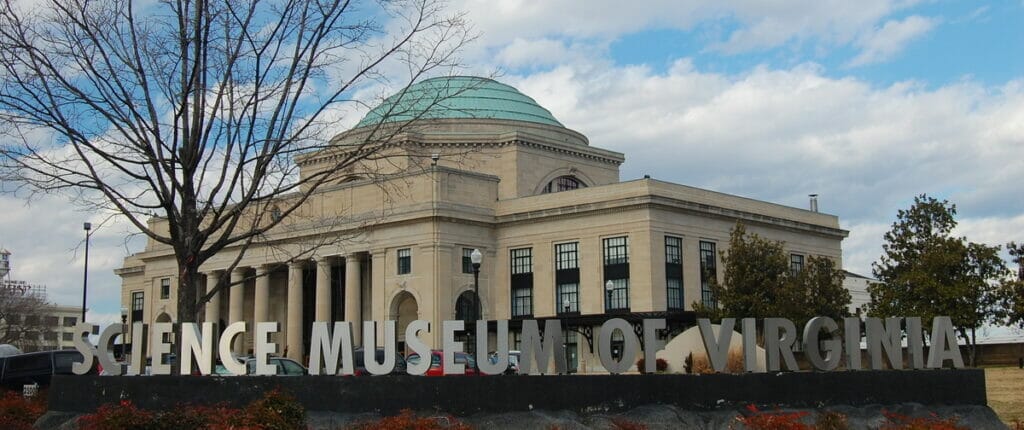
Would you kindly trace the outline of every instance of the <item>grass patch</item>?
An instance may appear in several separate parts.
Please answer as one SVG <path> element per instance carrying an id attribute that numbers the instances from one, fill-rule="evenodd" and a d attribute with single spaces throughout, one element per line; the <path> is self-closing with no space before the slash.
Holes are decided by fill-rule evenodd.
<path id="1" fill-rule="evenodd" d="M 1024 388 L 1024 370 L 1016 367 L 998 367 L 994 368 L 985 368 L 985 375 L 987 391 L 988 404 L 996 413 L 1002 421 L 1011 427 L 1015 421 L 1024 422 L 1024 396 L 1022 392 Z"/>

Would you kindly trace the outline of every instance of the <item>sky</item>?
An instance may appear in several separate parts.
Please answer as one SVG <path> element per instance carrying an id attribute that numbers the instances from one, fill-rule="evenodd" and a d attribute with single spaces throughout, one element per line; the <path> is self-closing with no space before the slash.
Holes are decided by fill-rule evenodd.
<path id="1" fill-rule="evenodd" d="M 462 11 L 481 36 L 462 52 L 463 74 L 493 75 L 535 99 L 567 127 L 587 135 L 591 145 L 625 153 L 620 175 L 624 181 L 649 175 L 653 178 L 803 208 L 808 206 L 808 194 L 818 194 L 820 211 L 836 215 L 850 236 L 843 242 L 843 266 L 866 276 L 881 253 L 882 238 L 900 209 L 909 207 L 915 196 L 923 193 L 956 203 L 960 225 L 956 234 L 990 245 L 1024 241 L 1024 19 L 1024 1 L 811 0 L 803 1 L 724 0 L 699 2 L 675 0 L 609 1 L 451 0 L 450 12 Z M 0 194 L 0 246 L 12 252 L 13 278 L 46 285 L 54 303 L 81 305 L 85 220 L 93 223 L 89 260 L 89 319 L 104 323 L 120 319 L 120 280 L 113 272 L 128 254 L 139 251 L 144 243 L 126 224 L 101 213 L 79 213 L 58 195 L 32 200 Z M 337 120 L 340 128 L 354 125 L 362 115 L 358 109 Z"/>

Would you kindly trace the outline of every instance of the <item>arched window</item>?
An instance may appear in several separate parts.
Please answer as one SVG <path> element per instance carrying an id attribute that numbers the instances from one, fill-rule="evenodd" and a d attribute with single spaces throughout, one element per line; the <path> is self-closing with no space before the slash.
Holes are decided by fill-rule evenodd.
<path id="1" fill-rule="evenodd" d="M 474 293 L 471 291 L 464 291 L 458 298 L 456 302 L 456 320 L 473 321 L 481 316 L 479 311 L 480 309 L 478 305 L 476 308 L 477 312 L 474 313 L 474 302 L 476 302 Z"/>
<path id="2" fill-rule="evenodd" d="M 568 175 L 557 177 L 546 185 L 542 193 L 552 193 L 573 190 L 586 187 L 586 185 L 574 176 Z"/>

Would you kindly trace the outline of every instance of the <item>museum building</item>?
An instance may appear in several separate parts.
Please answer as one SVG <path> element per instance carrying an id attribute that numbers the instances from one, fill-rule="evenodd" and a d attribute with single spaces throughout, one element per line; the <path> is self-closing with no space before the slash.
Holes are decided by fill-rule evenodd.
<path id="1" fill-rule="evenodd" d="M 847 235 L 837 216 L 651 179 L 620 181 L 619 170 L 625 155 L 592 146 L 585 136 L 562 125 L 549 111 L 512 87 L 490 79 L 464 76 L 427 79 L 384 101 L 353 128 L 331 140 L 337 146 L 295 158 L 301 176 L 328 169 L 349 150 L 356 150 L 384 126 L 409 125 L 387 139 L 395 144 L 385 157 L 364 160 L 360 168 L 337 173 L 337 180 L 317 190 L 294 220 L 286 220 L 246 251 L 239 265 L 226 274 L 238 251 L 227 249 L 201 267 L 208 286 L 225 276 L 237 285 L 212 297 L 199 318 L 220 323 L 280 321 L 282 330 L 271 337 L 290 357 L 302 360 L 309 347 L 312 321 L 353 321 L 355 342 L 361 343 L 360 321 L 397 320 L 398 349 L 403 351 L 405 327 L 415 319 L 431 321 L 431 333 L 421 336 L 428 346 L 441 348 L 441 321 L 463 319 L 510 320 L 512 349 L 518 349 L 517 323 L 526 319 L 561 319 L 570 372 L 603 372 L 596 355 L 596 329 L 610 317 L 625 318 L 639 330 L 643 318 L 665 318 L 672 333 L 694 324 L 693 302 L 714 303 L 708 280 L 722 277 L 719 252 L 727 249 L 730 230 L 741 221 L 749 232 L 784 242 L 794 270 L 799 270 L 808 256 L 828 256 L 841 267 L 841 242 Z M 150 240 L 143 251 L 127 257 L 116 273 L 122 277 L 122 297 L 130 322 L 176 322 L 176 265 L 171 248 Z M 471 254 L 480 250 L 478 310 Z M 251 336 L 233 347 L 241 355 L 252 349 Z"/>

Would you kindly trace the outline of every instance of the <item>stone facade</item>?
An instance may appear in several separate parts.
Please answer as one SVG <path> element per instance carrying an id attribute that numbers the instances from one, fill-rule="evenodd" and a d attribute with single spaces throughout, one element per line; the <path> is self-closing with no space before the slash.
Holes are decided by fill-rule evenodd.
<path id="1" fill-rule="evenodd" d="M 433 331 L 422 340 L 436 349 L 441 343 L 440 321 L 471 317 L 474 280 L 467 253 L 476 248 L 484 254 L 478 280 L 483 319 L 517 321 L 526 318 L 561 318 L 567 329 L 571 367 L 581 372 L 601 371 L 595 355 L 594 327 L 611 315 L 637 322 L 644 317 L 666 317 L 675 330 L 692 320 L 692 302 L 702 300 L 702 266 L 720 265 L 717 252 L 725 250 L 731 228 L 742 221 L 750 232 L 785 242 L 787 250 L 797 256 L 823 255 L 841 262 L 841 241 L 847 234 L 834 216 L 651 179 L 618 181 L 623 154 L 590 146 L 585 136 L 560 126 L 496 118 L 440 118 L 422 122 L 392 139 L 404 143 L 384 162 L 359 171 L 337 172 L 338 182 L 319 189 L 301 209 L 246 252 L 234 272 L 224 273 L 239 252 L 228 249 L 203 265 L 209 283 L 225 275 L 241 284 L 214 297 L 203 313 L 207 321 L 281 321 L 283 330 L 272 339 L 287 347 L 287 355 L 300 359 L 307 349 L 309 325 L 313 320 L 398 321 L 399 342 L 404 341 L 404 327 L 413 319 L 430 320 Z M 151 241 L 143 252 L 128 257 L 118 273 L 123 278 L 123 299 L 134 322 L 176 321 L 175 263 L 170 248 Z M 296 159 L 303 174 L 328 168 L 331 159 L 366 138 L 366 126 L 342 134 L 334 140 L 338 147 Z M 234 348 L 241 354 L 251 349 L 252 338 Z"/>

